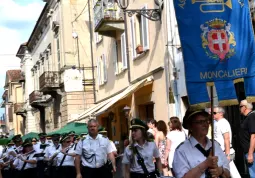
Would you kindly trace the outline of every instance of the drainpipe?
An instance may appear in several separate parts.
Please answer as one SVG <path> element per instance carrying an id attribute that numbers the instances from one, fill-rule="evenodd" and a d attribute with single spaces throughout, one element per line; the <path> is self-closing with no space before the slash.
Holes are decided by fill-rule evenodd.
<path id="1" fill-rule="evenodd" d="M 127 16 L 125 10 L 126 9 L 122 9 L 124 14 L 124 24 L 125 32 L 124 30 L 125 34 L 126 47 L 126 51 L 127 62 L 128 76 L 128 82 L 131 83 L 130 67 L 130 64 L 129 51 L 128 35 L 127 22 Z"/>
<path id="2" fill-rule="evenodd" d="M 96 103 L 96 96 L 95 81 L 94 66 L 93 50 L 93 43 L 92 45 L 93 39 L 93 34 L 92 27 L 91 14 L 90 10 L 91 10 L 90 4 L 90 0 L 88 0 L 88 4 L 89 20 L 90 36 L 90 43 L 91 57 L 92 69 L 93 85 L 93 91 L 94 99 L 94 103 Z"/>

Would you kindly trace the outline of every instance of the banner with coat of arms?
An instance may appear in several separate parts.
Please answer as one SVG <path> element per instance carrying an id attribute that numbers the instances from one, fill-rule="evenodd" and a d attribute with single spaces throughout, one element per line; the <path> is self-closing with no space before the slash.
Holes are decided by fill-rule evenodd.
<path id="1" fill-rule="evenodd" d="M 185 70 L 187 91 L 190 104 L 194 106 L 205 106 L 204 104 L 209 103 L 210 99 L 206 86 L 215 86 L 220 105 L 236 104 L 238 103 L 234 85 L 237 82 L 244 82 L 246 96 L 249 101 L 255 98 L 255 48 L 254 37 L 248 0 L 174 0 L 174 4 L 179 31 L 180 38 L 183 51 Z"/>

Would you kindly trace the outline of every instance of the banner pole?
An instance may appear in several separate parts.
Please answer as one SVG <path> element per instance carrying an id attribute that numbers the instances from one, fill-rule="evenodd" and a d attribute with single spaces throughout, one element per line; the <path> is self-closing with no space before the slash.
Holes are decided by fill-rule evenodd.
<path id="1" fill-rule="evenodd" d="M 212 156 L 215 156 L 215 152 L 214 139 L 214 119 L 213 114 L 214 116 L 213 112 L 214 108 L 214 104 L 213 97 L 214 97 L 213 86 L 210 86 L 211 103 L 211 119 L 210 117 L 211 121 L 211 135 L 212 149 Z"/>

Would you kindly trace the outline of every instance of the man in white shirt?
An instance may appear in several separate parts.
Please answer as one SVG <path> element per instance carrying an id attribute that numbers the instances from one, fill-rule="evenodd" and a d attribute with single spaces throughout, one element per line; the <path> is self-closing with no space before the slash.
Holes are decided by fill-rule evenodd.
<path id="1" fill-rule="evenodd" d="M 213 114 L 215 122 L 214 123 L 214 139 L 219 143 L 227 158 L 230 162 L 230 173 L 232 178 L 241 178 L 241 177 L 233 161 L 235 157 L 235 151 L 232 147 L 232 133 L 231 128 L 229 123 L 224 117 L 225 110 L 221 107 L 215 107 L 212 114 Z"/>

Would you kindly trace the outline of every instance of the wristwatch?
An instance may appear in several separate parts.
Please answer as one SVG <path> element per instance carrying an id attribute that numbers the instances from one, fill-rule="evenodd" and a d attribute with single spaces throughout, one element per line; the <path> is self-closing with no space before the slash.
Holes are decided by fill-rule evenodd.
<path id="1" fill-rule="evenodd" d="M 229 154 L 224 154 L 228 157 L 231 155 Z"/>

